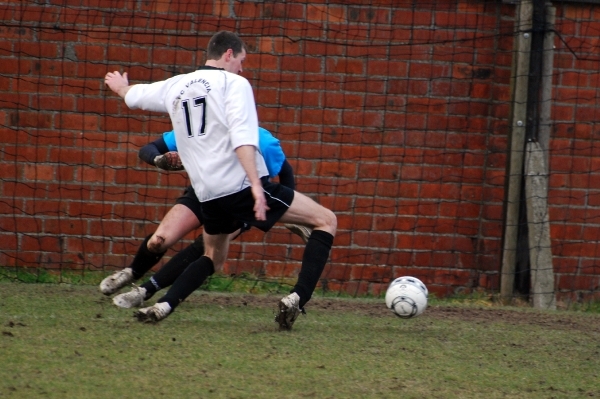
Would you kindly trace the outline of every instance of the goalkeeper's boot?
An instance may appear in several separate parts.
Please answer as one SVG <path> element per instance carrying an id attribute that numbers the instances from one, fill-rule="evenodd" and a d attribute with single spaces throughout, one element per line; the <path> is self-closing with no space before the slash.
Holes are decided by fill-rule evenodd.
<path id="1" fill-rule="evenodd" d="M 134 286 L 131 291 L 126 293 L 120 294 L 114 297 L 113 300 L 113 304 L 121 308 L 131 308 L 138 307 L 142 306 L 146 296 L 147 292 L 146 288 Z"/>
<path id="2" fill-rule="evenodd" d="M 303 241 L 306 244 L 312 232 L 312 230 L 304 226 L 295 224 L 285 224 L 285 227 L 291 231 L 293 233 L 299 236 Z"/>
<path id="3" fill-rule="evenodd" d="M 101 282 L 100 287 L 100 291 L 105 295 L 110 295 L 116 292 L 125 286 L 131 283 L 135 280 L 133 276 L 133 272 L 131 268 L 126 268 L 107 277 Z"/>
<path id="4" fill-rule="evenodd" d="M 275 318 L 275 320 L 279 325 L 279 330 L 291 330 L 294 323 L 297 318 L 301 312 L 299 306 L 300 298 L 297 293 L 294 292 L 287 296 L 282 299 L 279 303 L 279 312 Z"/>
<path id="5" fill-rule="evenodd" d="M 172 311 L 171 307 L 168 302 L 160 302 L 150 307 L 139 309 L 138 311 L 134 312 L 134 316 L 141 322 L 154 323 L 158 322 L 166 318 Z"/>

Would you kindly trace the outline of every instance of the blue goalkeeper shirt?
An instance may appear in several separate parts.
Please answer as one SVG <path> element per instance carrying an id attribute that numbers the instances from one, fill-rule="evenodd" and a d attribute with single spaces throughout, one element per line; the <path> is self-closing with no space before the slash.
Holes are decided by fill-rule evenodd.
<path id="1" fill-rule="evenodd" d="M 286 158 L 280 144 L 280 141 L 276 138 L 266 129 L 259 127 L 259 149 L 266 163 L 269 173 L 269 177 L 273 178 L 278 175 Z M 177 151 L 174 131 L 171 131 L 163 133 L 163 139 L 168 148 L 169 151 Z"/>

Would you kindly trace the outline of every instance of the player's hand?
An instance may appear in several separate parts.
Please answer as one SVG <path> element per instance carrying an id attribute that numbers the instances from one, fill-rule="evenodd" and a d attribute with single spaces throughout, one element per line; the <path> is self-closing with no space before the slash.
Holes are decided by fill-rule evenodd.
<path id="1" fill-rule="evenodd" d="M 126 72 L 122 75 L 117 71 L 113 72 L 108 72 L 105 76 L 105 84 L 114 92 L 120 96 L 124 97 L 129 87 L 128 77 Z"/>
<path id="2" fill-rule="evenodd" d="M 183 165 L 177 151 L 172 151 L 155 157 L 154 160 L 155 166 L 161 169 L 169 171 L 176 171 L 184 169 Z"/>
<path id="3" fill-rule="evenodd" d="M 255 203 L 253 210 L 254 210 L 256 220 L 261 221 L 266 221 L 266 211 L 270 209 L 267 205 L 266 200 L 262 186 L 263 185 L 257 184 L 259 185 L 253 185 L 251 188 Z"/>

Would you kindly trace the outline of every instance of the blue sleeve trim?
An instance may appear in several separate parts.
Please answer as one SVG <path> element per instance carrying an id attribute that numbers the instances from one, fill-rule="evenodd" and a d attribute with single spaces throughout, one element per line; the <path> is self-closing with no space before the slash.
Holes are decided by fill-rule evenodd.
<path id="1" fill-rule="evenodd" d="M 177 151 L 177 147 L 175 139 L 175 134 L 173 130 L 172 131 L 163 133 L 163 139 L 165 142 L 169 151 Z"/>

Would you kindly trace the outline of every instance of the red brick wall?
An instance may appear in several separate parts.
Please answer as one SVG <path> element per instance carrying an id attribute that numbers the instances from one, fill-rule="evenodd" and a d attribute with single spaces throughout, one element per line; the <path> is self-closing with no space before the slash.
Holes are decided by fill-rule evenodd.
<path id="1" fill-rule="evenodd" d="M 600 169 L 600 144 L 598 140 L 600 132 L 600 103 L 600 55 L 598 51 L 600 26 L 600 7 L 581 4 L 558 7 L 556 29 L 559 34 L 555 42 L 555 51 L 553 81 L 552 134 L 550 168 L 551 172 L 549 197 L 551 205 L 550 212 L 551 230 L 557 290 L 579 299 L 591 292 L 597 300 L 600 296 L 600 264 L 599 253 L 600 226 L 599 222 L 600 210 L 600 181 L 598 173 Z"/>
<path id="2" fill-rule="evenodd" d="M 328 289 L 354 293 L 379 293 L 393 277 L 409 274 L 421 278 L 438 296 L 471 289 L 497 290 L 499 285 L 503 209 L 515 7 L 498 1 L 375 1 L 257 2 L 253 1 L 159 2 L 65 0 L 48 5 L 32 2 L 0 2 L 0 143 L 0 265 L 91 270 L 126 266 L 141 239 L 153 230 L 187 182 L 185 173 L 160 173 L 137 159 L 137 149 L 171 127 L 166 116 L 130 110 L 103 85 L 103 76 L 110 70 L 128 71 L 132 83 L 163 79 L 203 64 L 203 50 L 213 33 L 222 29 L 235 30 L 246 40 L 250 50 L 243 75 L 249 79 L 255 90 L 261 124 L 280 138 L 297 175 L 298 189 L 336 212 L 340 229 L 322 282 Z M 599 63 L 597 54 L 599 19 L 596 7 L 571 5 L 558 8 L 555 90 L 551 170 L 551 216 L 557 286 L 566 292 L 598 290 L 598 237 L 600 196 L 595 185 Z M 297 273 L 303 248 L 299 239 L 279 226 L 266 235 L 253 230 L 234 243 L 226 273 L 246 272 L 285 280 Z"/>

